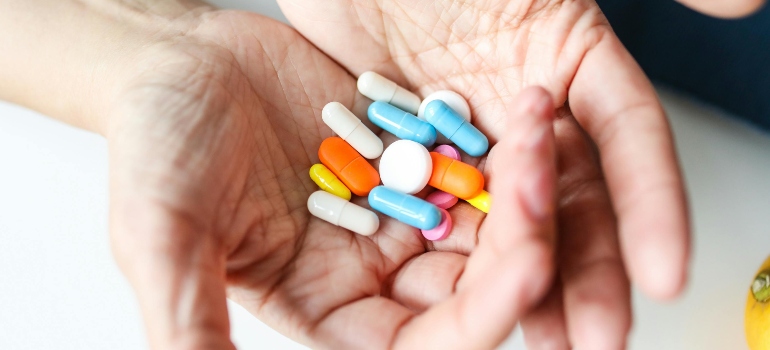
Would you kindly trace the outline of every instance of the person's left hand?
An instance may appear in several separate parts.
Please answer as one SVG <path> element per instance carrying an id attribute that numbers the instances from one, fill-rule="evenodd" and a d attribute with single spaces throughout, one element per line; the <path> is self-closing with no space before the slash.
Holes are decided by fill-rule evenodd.
<path id="1" fill-rule="evenodd" d="M 490 155 L 476 160 L 487 176 L 495 202 L 488 216 L 464 202 L 450 209 L 455 223 L 451 237 L 439 242 L 426 242 L 418 230 L 380 214 L 380 229 L 371 236 L 361 236 L 311 216 L 306 205 L 309 195 L 318 189 L 308 176 L 308 169 L 318 161 L 318 145 L 333 132 L 320 120 L 323 105 L 336 100 L 361 115 L 370 102 L 357 93 L 355 78 L 285 24 L 246 12 L 205 10 L 185 14 L 165 25 L 141 49 L 135 52 L 125 74 L 103 120 L 110 147 L 112 238 L 116 257 L 137 292 L 151 341 L 154 348 L 231 348 L 225 295 L 265 322 L 291 338 L 317 348 L 354 349 L 492 348 L 504 340 L 524 313 L 528 312 L 546 293 L 554 272 L 552 251 L 556 178 L 552 99 L 543 88 L 532 88 L 520 94 L 515 111 L 497 125 L 518 136 L 494 144 Z M 386 145 L 396 138 L 385 132 L 379 132 Z M 353 202 L 366 206 L 366 198 L 355 198 Z M 77 103 L 90 104 L 95 100 L 85 99 Z"/>

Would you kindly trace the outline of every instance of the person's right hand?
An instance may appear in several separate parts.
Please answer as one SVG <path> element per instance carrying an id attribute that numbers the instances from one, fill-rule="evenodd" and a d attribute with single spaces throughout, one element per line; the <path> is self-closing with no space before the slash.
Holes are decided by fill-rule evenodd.
<path id="1" fill-rule="evenodd" d="M 683 183 L 665 113 L 651 83 L 611 29 L 595 0 L 501 0 L 479 1 L 455 0 L 355 0 L 323 2 L 312 0 L 278 0 L 288 19 L 306 38 L 355 75 L 373 69 L 404 86 L 425 95 L 444 88 L 458 92 L 469 101 L 473 114 L 473 123 L 494 141 L 520 137 L 498 126 L 513 114 L 518 106 L 513 97 L 528 86 L 539 85 L 549 90 L 560 113 L 554 125 L 559 152 L 560 196 L 557 256 L 559 281 L 544 304 L 521 322 L 530 349 L 615 349 L 624 347 L 631 323 L 629 279 L 650 296 L 663 300 L 677 297 L 685 284 L 689 253 L 689 220 Z"/>
<path id="2" fill-rule="evenodd" d="M 735 18 L 747 16 L 757 11 L 760 7 L 764 5 L 765 0 L 679 0 L 677 1 L 697 11 L 711 16 L 725 18 Z"/>

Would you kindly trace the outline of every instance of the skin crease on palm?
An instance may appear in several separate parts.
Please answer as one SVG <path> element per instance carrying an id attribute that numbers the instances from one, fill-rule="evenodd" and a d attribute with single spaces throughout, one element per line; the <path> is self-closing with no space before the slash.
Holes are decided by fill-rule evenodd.
<path id="1" fill-rule="evenodd" d="M 592 1 L 335 1 L 281 1 L 281 6 L 298 31 L 262 16 L 236 11 L 217 11 L 198 2 L 82 0 L 74 3 L 118 23 L 128 23 L 131 30 L 102 31 L 111 34 L 136 31 L 141 39 L 118 41 L 124 48 L 97 53 L 99 65 L 86 67 L 83 81 L 64 76 L 76 97 L 84 85 L 102 87 L 57 105 L 55 93 L 41 106 L 28 97 L 0 89 L 0 96 L 106 135 L 110 150 L 111 232 L 115 256 L 139 296 L 151 344 L 157 348 L 231 348 L 225 297 L 231 298 L 273 327 L 299 341 L 317 348 L 490 348 L 502 341 L 521 318 L 529 348 L 623 348 L 630 323 L 628 268 L 632 280 L 652 296 L 670 299 L 682 288 L 688 252 L 686 207 L 667 124 L 650 84 L 619 43 Z M 464 203 L 451 210 L 457 226 L 448 240 L 431 244 L 421 239 L 417 230 L 382 217 L 381 231 L 367 239 L 309 217 L 304 204 L 315 186 L 306 175 L 322 139 L 333 134 L 320 120 L 323 104 L 338 100 L 363 117 L 369 101 L 356 93 L 355 76 L 366 70 L 375 70 L 424 95 L 436 89 L 452 89 L 465 96 L 473 108 L 474 122 L 495 144 L 487 159 L 464 159 L 484 169 L 496 205 L 488 217 Z M 83 45 L 72 36 L 50 42 Z M 40 1 L 8 1 L 13 6 L 32 6 Z M 75 37 L 86 38 L 102 30 L 90 30 Z M 82 23 L 98 17 L 80 13 Z M 102 47 L 84 40 L 88 49 Z M 51 78 L 51 88 L 63 84 Z M 559 196 L 557 208 L 549 199 Z M 394 140 L 382 132 L 386 144 Z"/>

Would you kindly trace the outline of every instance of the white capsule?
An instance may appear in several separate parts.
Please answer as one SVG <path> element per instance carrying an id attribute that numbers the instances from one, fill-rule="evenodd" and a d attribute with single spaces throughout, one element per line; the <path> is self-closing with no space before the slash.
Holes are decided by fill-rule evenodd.
<path id="1" fill-rule="evenodd" d="M 349 144 L 365 158 L 372 159 L 378 158 L 383 152 L 383 142 L 351 112 L 343 105 L 338 102 L 330 102 L 322 109 L 322 118 L 325 124 L 331 128 L 335 133 Z"/>
<path id="2" fill-rule="evenodd" d="M 424 113 L 427 104 L 435 100 L 440 100 L 446 103 L 451 108 L 470 123 L 472 119 L 470 107 L 467 101 L 459 94 L 453 91 L 447 90 L 439 90 L 428 95 L 422 102 L 419 107 L 417 117 L 422 120 L 426 120 Z M 436 142 L 440 144 L 450 144 L 453 142 L 439 132 Z"/>
<path id="3" fill-rule="evenodd" d="M 381 180 L 384 186 L 403 193 L 410 194 L 414 194 L 422 190 L 427 185 L 432 173 L 432 159 L 428 150 L 422 145 L 416 142 L 408 140 L 398 140 L 387 147 L 383 154 L 379 164 L 379 169 Z"/>
<path id="4" fill-rule="evenodd" d="M 365 236 L 371 235 L 377 231 L 379 227 L 379 219 L 375 213 L 327 192 L 323 191 L 317 191 L 310 195 L 307 203 L 308 209 L 312 215 L 330 223 L 336 225 Z"/>
<path id="5" fill-rule="evenodd" d="M 407 112 L 413 114 L 417 114 L 420 104 L 420 100 L 418 96 L 411 92 L 399 86 L 392 81 L 372 71 L 369 71 L 362 74 L 358 79 L 357 84 L 359 92 L 372 100 L 389 103 Z"/>

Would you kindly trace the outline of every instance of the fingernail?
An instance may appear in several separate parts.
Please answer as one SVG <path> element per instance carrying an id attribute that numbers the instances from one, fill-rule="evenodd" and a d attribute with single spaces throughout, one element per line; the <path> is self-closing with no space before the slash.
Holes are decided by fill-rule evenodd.
<path id="1" fill-rule="evenodd" d="M 547 219 L 553 211 L 554 201 L 554 180 L 544 161 L 537 160 L 539 166 L 530 173 L 521 184 L 520 191 L 520 195 L 525 207 L 534 221 L 541 221 Z"/>

